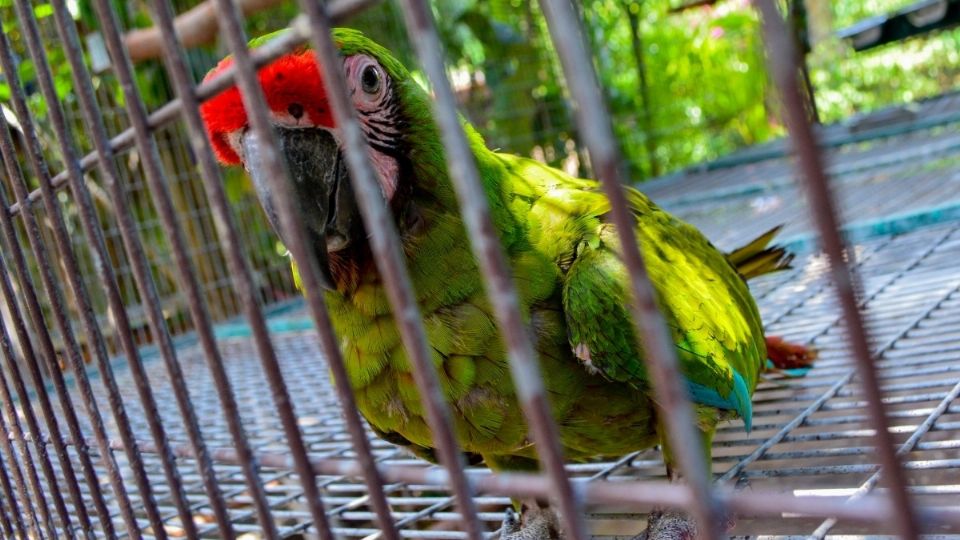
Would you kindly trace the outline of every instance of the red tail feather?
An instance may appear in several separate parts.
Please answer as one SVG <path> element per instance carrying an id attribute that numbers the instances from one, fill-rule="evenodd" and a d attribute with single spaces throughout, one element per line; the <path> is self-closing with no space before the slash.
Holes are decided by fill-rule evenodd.
<path id="1" fill-rule="evenodd" d="M 818 352 L 814 348 L 784 341 L 780 336 L 766 336 L 767 356 L 777 369 L 799 369 L 811 367 L 818 356 Z"/>

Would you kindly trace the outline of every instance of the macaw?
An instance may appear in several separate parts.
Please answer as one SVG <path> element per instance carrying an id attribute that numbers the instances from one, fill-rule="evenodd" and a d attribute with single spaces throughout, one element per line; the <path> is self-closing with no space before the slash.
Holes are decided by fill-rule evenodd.
<path id="1" fill-rule="evenodd" d="M 627 308 L 630 295 L 617 232 L 607 218 L 611 206 L 596 181 L 576 178 L 534 160 L 489 150 L 481 136 L 466 120 L 461 120 L 479 170 L 498 235 L 512 268 L 522 311 L 531 330 L 565 458 L 571 461 L 615 457 L 661 444 L 671 478 L 678 472 L 653 397 L 644 357 Z M 370 159 L 396 223 L 442 389 L 452 411 L 456 436 L 468 458 L 496 471 L 537 469 L 536 451 L 510 379 L 507 356 L 457 204 L 429 95 L 389 51 L 353 29 L 334 29 L 333 35 L 356 112 L 368 142 Z M 359 410 L 377 435 L 428 460 L 435 460 L 432 439 L 416 384 L 361 222 L 316 56 L 305 46 L 260 69 L 259 77 L 310 237 L 329 287 L 326 298 Z M 745 279 L 788 267 L 791 257 L 783 248 L 769 246 L 776 229 L 728 255 L 715 248 L 700 231 L 659 208 L 640 191 L 630 188 L 627 192 L 639 243 L 673 339 L 704 442 L 703 459 L 709 459 L 711 438 L 720 419 L 739 417 L 749 432 L 752 420 L 751 397 L 769 355 L 760 316 Z M 201 113 L 215 154 L 224 165 L 243 165 L 252 178 L 266 216 L 279 233 L 275 204 L 260 163 L 260 146 L 249 126 L 238 89 L 234 86 L 202 104 Z M 774 342 L 796 364 L 808 364 L 810 352 Z M 227 56 L 207 76 L 211 78 L 233 63 Z M 510 530 L 518 529 L 516 517 L 508 510 Z"/>

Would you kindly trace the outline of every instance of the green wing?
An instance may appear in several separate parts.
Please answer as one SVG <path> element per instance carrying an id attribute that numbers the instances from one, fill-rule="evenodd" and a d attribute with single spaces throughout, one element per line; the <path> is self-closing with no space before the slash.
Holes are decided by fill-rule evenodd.
<path id="1" fill-rule="evenodd" d="M 759 315 L 745 283 L 723 256 L 700 232 L 657 208 L 639 192 L 631 191 L 630 200 L 637 222 L 636 231 L 653 285 L 657 291 L 661 308 L 676 344 L 683 372 L 694 402 L 737 412 L 750 430 L 752 416 L 751 397 L 765 352 Z M 564 279 L 563 300 L 571 349 L 588 371 L 597 372 L 610 379 L 648 389 L 648 380 L 642 351 L 637 350 L 635 332 L 628 311 L 629 294 L 627 271 L 622 261 L 618 237 L 612 225 L 599 223 L 597 234 L 577 244 L 574 259 Z"/>
<path id="2" fill-rule="evenodd" d="M 538 252 L 555 261 L 562 274 L 562 299 L 570 347 L 585 369 L 615 381 L 631 384 L 644 391 L 648 389 L 648 377 L 627 307 L 630 300 L 627 270 L 623 264 L 616 230 L 608 223 L 609 203 L 596 182 L 577 179 L 535 161 L 497 154 L 507 179 L 503 188 L 511 194 L 515 213 L 523 216 L 529 239 Z M 672 334 L 692 397 L 698 403 L 739 413 L 749 430 L 752 417 L 751 398 L 766 351 L 758 311 L 744 280 L 730 261 L 695 228 L 663 212 L 638 191 L 630 189 L 627 196 L 636 221 L 636 233 L 663 312 Z M 766 245 L 761 239 L 755 251 L 760 253 Z"/>

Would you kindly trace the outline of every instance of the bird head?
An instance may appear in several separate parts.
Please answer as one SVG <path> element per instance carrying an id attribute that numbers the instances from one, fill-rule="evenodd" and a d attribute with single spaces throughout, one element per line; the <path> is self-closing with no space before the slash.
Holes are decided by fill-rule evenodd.
<path id="1" fill-rule="evenodd" d="M 258 72 L 272 121 L 314 249 L 331 286 L 345 278 L 335 274 L 356 261 L 358 252 L 368 249 L 346 168 L 339 132 L 328 101 L 327 92 L 314 51 L 302 48 L 277 59 Z M 411 225 L 409 217 L 404 215 L 414 189 L 413 161 L 438 139 L 430 114 L 427 94 L 410 76 L 408 71 L 385 49 L 354 30 L 334 29 L 333 38 L 341 53 L 339 58 L 353 106 L 369 145 L 369 154 L 385 198 L 396 216 L 401 234 Z M 234 86 L 201 104 L 201 115 L 216 156 L 225 165 L 243 165 L 252 179 L 262 206 L 274 229 L 280 234 L 277 210 L 262 162 L 262 143 L 252 129 L 238 89 Z M 204 79 L 209 80 L 233 64 L 233 57 L 226 57 Z"/>

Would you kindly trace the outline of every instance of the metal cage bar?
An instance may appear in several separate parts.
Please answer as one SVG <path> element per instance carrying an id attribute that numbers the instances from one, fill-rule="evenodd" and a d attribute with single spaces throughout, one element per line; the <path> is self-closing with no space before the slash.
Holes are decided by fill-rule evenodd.
<path id="1" fill-rule="evenodd" d="M 174 385 L 174 392 L 190 436 L 201 473 L 204 477 L 212 507 L 223 527 L 224 537 L 231 537 L 230 524 L 223 500 L 218 491 L 212 465 L 207 458 L 195 416 L 185 389 L 171 341 L 160 311 L 159 298 L 150 276 L 142 245 L 136 240 L 135 225 L 109 149 L 105 143 L 107 135 L 94 95 L 93 87 L 80 54 L 81 50 L 73 21 L 67 18 L 68 12 L 63 2 L 53 2 L 54 14 L 60 39 L 66 44 L 67 55 L 85 119 L 91 128 L 102 172 L 108 186 L 120 224 L 120 230 L 127 251 L 131 256 L 135 277 L 142 297 L 146 299 L 148 319 L 152 333 L 156 337 Z M 82 207 L 81 216 L 87 236 L 99 256 L 98 274 L 108 294 L 108 298 L 121 343 L 135 377 L 141 403 L 146 409 L 146 417 L 155 441 L 160 448 L 168 448 L 167 436 L 157 414 L 157 406 L 144 371 L 125 310 L 116 285 L 116 279 L 106 253 L 103 237 L 95 218 L 89 193 L 79 174 L 74 173 L 70 178 L 74 195 Z M 196 527 L 180 476 L 172 459 L 166 459 L 164 463 L 164 470 L 184 531 L 188 536 L 196 534 Z M 127 422 L 125 415 L 118 418 L 118 422 Z M 61 145 L 70 145 L 68 141 L 61 138 Z M 35 27 L 36 21 L 26 23 Z M 32 10 L 23 10 L 29 15 Z"/>
<path id="2" fill-rule="evenodd" d="M 20 421 L 14 406 L 16 398 L 23 404 L 24 419 L 31 434 L 40 434 L 39 426 L 20 371 L 16 368 L 17 358 L 6 326 L 0 317 L 0 336 L 5 369 L 0 370 L 0 387 L 8 423 L 4 432 L 19 437 L 24 436 Z M 21 503 L 31 510 L 33 531 L 39 538 L 42 528 L 49 535 L 53 533 L 53 525 L 37 472 L 34 460 L 25 441 L 19 440 L 17 445 L 21 460 L 24 465 L 35 506 L 30 504 L 25 488 L 17 487 L 21 492 Z M 48 485 L 57 485 L 46 446 L 36 447 L 36 461 L 39 461 Z M 8 266 L 3 262 L 0 266 L 0 288 L 6 301 L 16 309 L 9 280 Z M 23 354 L 29 370 L 37 364 L 30 343 L 24 343 Z M 19 311 L 14 311 L 12 318 L 19 336 L 25 336 L 23 321 L 19 317 Z M 17 395 L 15 399 L 10 391 L 7 379 L 8 372 L 13 380 Z M 59 436 L 59 432 L 49 434 L 51 438 L 60 444 L 54 446 L 62 448 L 62 441 Z M 13 467 L 15 478 L 18 476 L 17 467 Z M 16 465 L 16 460 L 8 458 L 9 462 Z M 0 221 L 6 230 L 6 220 Z M 47 414 L 47 408 L 43 408 L 43 414 Z M 55 497 L 59 494 L 54 492 L 51 496 Z"/>
<path id="3" fill-rule="evenodd" d="M 76 482 L 59 426 L 55 419 L 48 395 L 42 391 L 44 387 L 39 365 L 28 336 L 11 285 L 9 268 L 4 264 L 0 269 L 0 284 L 6 304 L 10 310 L 17 335 L 21 345 L 21 352 L 34 387 L 38 389 L 37 399 L 59 462 L 64 472 L 65 482 Z M 33 408 L 33 404 L 17 364 L 18 359 L 12 347 L 4 346 L 3 351 L 6 373 L 12 377 L 18 400 L 23 406 L 24 420 L 30 433 L 35 439 L 42 440 L 43 436 Z M 54 537 L 54 527 L 37 473 L 26 442 L 21 439 L 18 444 L 21 457 L 28 466 L 30 484 L 44 529 L 49 536 Z M 36 456 L 53 500 L 53 505 L 62 525 L 67 523 L 65 505 L 45 444 L 36 447 Z M 11 223 L 4 212 L 0 212 L 0 225 L 3 229 L 4 250 L 14 257 L 17 274 L 23 284 L 26 273 L 22 250 L 18 251 Z M 10 400 L 7 409 L 8 419 L 14 429 L 13 434 L 20 435 L 18 417 Z M 9 140 L 0 134 L 0 148 L 7 148 Z M 6 205 L 6 198 L 0 188 L 0 205 Z M 34 294 L 32 284 L 28 283 L 27 298 Z M 5 120 L 0 120 L 0 132 L 7 128 Z M 4 332 L 5 343 L 9 343 L 9 335 Z M 5 165 L 10 163 L 4 158 Z"/>
<path id="4" fill-rule="evenodd" d="M 578 126 L 583 130 L 594 168 L 610 201 L 612 221 L 616 226 L 625 264 L 630 274 L 630 312 L 645 353 L 660 411 L 668 424 L 667 435 L 693 495 L 693 512 L 703 538 L 720 538 L 723 509 L 711 493 L 710 477 L 702 456 L 702 437 L 697 433 L 694 412 L 683 384 L 676 352 L 664 319 L 657 305 L 656 294 L 651 283 L 642 257 L 624 190 L 627 177 L 592 63 L 580 20 L 569 0 L 541 0 L 541 4 L 571 92 L 579 106 L 575 109 Z"/>
<path id="5" fill-rule="evenodd" d="M 881 386 L 876 364 L 907 333 L 956 294 L 952 288 L 870 358 L 866 330 L 858 311 L 951 238 L 953 228 L 858 304 L 833 213 L 833 203 L 796 84 L 793 57 L 777 28 L 781 16 L 772 2 L 760 2 L 772 66 L 785 99 L 787 120 L 805 168 L 819 225 L 854 346 L 858 368 L 827 373 L 841 377 L 781 429 L 733 465 L 720 480 L 837 469 L 874 473 L 852 497 L 797 497 L 765 491 L 739 492 L 727 486 L 711 487 L 670 343 L 631 228 L 621 182 L 625 177 L 577 15 L 567 0 L 541 1 L 589 145 L 593 163 L 609 197 L 632 279 L 632 315 L 646 346 L 663 412 L 675 428 L 668 433 L 690 486 L 649 482 L 572 482 L 566 477 L 554 426 L 538 383 L 536 357 L 521 324 L 511 276 L 491 228 L 474 166 L 464 140 L 428 6 L 415 0 L 403 2 L 411 39 L 437 95 L 435 110 L 447 152 L 448 165 L 509 353 L 514 380 L 548 474 L 489 474 L 465 470 L 429 356 L 424 332 L 393 224 L 368 161 L 366 141 L 355 119 L 330 34 L 330 21 L 377 3 L 371 0 L 342 0 L 326 6 L 305 0 L 291 30 L 253 51 L 247 51 L 236 2 L 217 0 L 219 20 L 236 61 L 225 73 L 195 88 L 188 74 L 167 1 L 154 4 L 169 72 L 180 98 L 148 114 L 134 84 L 132 69 L 107 0 L 94 2 L 133 125 L 109 140 L 82 58 L 74 51 L 69 57 L 86 120 L 94 127 L 95 151 L 78 160 L 53 89 L 34 17 L 27 0 L 15 1 L 39 75 L 67 168 L 51 179 L 39 147 L 5 35 L 0 38 L 0 59 L 14 89 L 13 102 L 26 132 L 28 160 L 42 188 L 29 194 L 5 120 L 0 120 L 0 148 L 17 203 L 10 205 L 0 188 L 4 257 L 9 253 L 42 354 L 35 354 L 8 274 L 0 281 L 48 432 L 41 431 L 6 328 L 0 323 L 0 344 L 7 369 L 0 375 L 0 396 L 5 400 L 0 485 L 0 528 L 6 535 L 31 530 L 38 536 L 74 536 L 77 520 L 84 535 L 94 534 L 90 516 L 96 513 L 103 535 L 114 537 L 112 517 L 95 477 L 88 446 L 96 446 L 108 470 L 114 497 L 131 538 L 142 532 L 111 451 L 126 450 L 153 535 L 163 538 L 169 517 L 160 514 L 140 453 L 158 456 L 187 536 L 218 532 L 226 538 L 248 529 L 233 524 L 254 515 L 267 538 L 304 530 L 310 522 L 280 531 L 273 519 L 279 514 L 265 494 L 264 482 L 297 474 L 303 494 L 283 495 L 286 502 L 302 497 L 321 538 L 334 538 L 330 516 L 350 511 L 380 523 L 383 537 L 400 538 L 399 527 L 457 501 L 466 536 L 478 540 L 483 534 L 474 493 L 560 499 L 570 537 L 585 538 L 581 503 L 650 504 L 693 508 L 704 536 L 717 537 L 724 509 L 751 515 L 780 515 L 784 510 L 827 519 L 813 534 L 824 535 L 838 519 L 875 524 L 892 523 L 904 538 L 941 524 L 960 525 L 960 512 L 912 506 L 897 455 L 925 445 L 920 440 L 929 430 L 955 428 L 956 422 L 934 423 L 948 411 L 960 388 L 954 385 L 929 413 L 884 411 L 881 390 L 934 388 L 931 382 Z M 99 164 L 118 203 L 125 197 L 113 157 L 134 145 L 140 152 L 164 233 L 173 240 L 177 270 L 184 281 L 191 312 L 235 448 L 208 448 L 197 428 L 193 401 L 185 385 L 149 270 L 127 208 L 119 208 L 124 245 L 133 260 L 136 284 L 147 301 L 150 326 L 160 345 L 190 444 L 168 443 L 149 388 L 137 388 L 152 425 L 153 443 L 137 440 L 123 410 L 82 282 L 73 276 L 69 287 L 85 304 L 83 326 L 94 338 L 98 362 L 122 441 L 108 441 L 65 310 L 59 308 L 55 322 L 67 339 L 69 357 L 95 436 L 87 442 L 75 414 L 13 221 L 20 214 L 48 296 L 55 307 L 63 305 L 32 204 L 43 201 L 54 224 L 55 242 L 74 269 L 77 263 L 64 234 L 55 191 L 69 184 L 80 207 L 87 238 L 102 257 L 98 274 L 107 292 L 117 288 L 81 175 Z M 351 177 L 415 374 L 446 470 L 388 463 L 377 458 L 362 426 L 326 310 L 318 273 L 299 224 L 254 70 L 308 40 L 316 51 L 345 142 Z M 198 112 L 198 103 L 237 82 L 255 130 L 273 148 L 266 161 L 282 208 L 282 228 L 303 274 L 307 302 L 346 417 L 354 459 L 309 452 L 253 284 L 250 268 Z M 219 234 L 290 453 L 257 452 L 242 425 L 236 400 L 165 184 L 165 173 L 152 132 L 183 114 Z M 779 441 L 812 438 L 792 431 L 801 424 L 829 427 L 816 438 L 850 436 L 842 424 L 865 417 L 872 421 L 874 439 L 892 488 L 888 495 L 869 494 L 880 475 L 873 465 L 805 467 L 780 471 L 745 469 L 762 458 L 807 457 L 808 451 L 769 453 Z M 390 489 L 401 485 L 452 486 L 454 494 L 416 512 L 391 515 Z M 317 476 L 364 477 L 370 500 L 329 506 L 321 500 Z M 239 465 L 255 511 L 231 516 L 224 501 L 236 493 L 220 490 L 212 465 Z M 811 419 L 859 373 L 866 397 L 849 408 L 866 408 L 868 414 Z M 175 458 L 195 459 L 208 502 L 188 501 Z M 78 38 L 61 0 L 53 2 L 58 30 L 66 46 L 79 50 Z M 889 435 L 889 418 L 924 418 L 897 450 Z M 64 440 L 44 383 L 44 367 L 54 383 L 71 437 Z M 211 507 L 217 524 L 199 530 L 191 520 L 194 508 Z M 148 379 L 130 339 L 121 343 L 141 385 Z M 46 449 L 53 445 L 73 508 L 68 509 Z M 607 476 L 637 456 L 631 455 L 596 472 L 595 478 Z M 76 454 L 89 494 L 82 493 L 68 448 Z M 109 308 L 119 314 L 122 338 L 124 306 L 115 290 Z M 823 290 L 823 285 L 777 316 L 777 322 Z M 832 317 L 809 341 L 826 334 L 841 319 Z M 915 365 L 912 372 L 946 373 L 943 367 Z M 57 531 L 46 499 L 51 496 L 61 525 Z M 39 462 L 50 491 L 42 488 L 34 459 Z M 23 433 L 14 402 L 22 409 L 28 433 Z M 819 393 L 819 380 L 797 384 Z M 261 475 L 260 466 L 278 469 L 277 475 Z M 369 504 L 374 512 L 353 511 L 356 504 Z M 841 449 L 848 454 L 869 452 L 862 447 Z"/>
<path id="6" fill-rule="evenodd" d="M 846 330 L 862 387 L 867 395 L 868 409 L 874 440 L 889 486 L 893 507 L 899 510 L 890 514 L 890 520 L 902 538 L 916 538 L 919 529 L 901 463 L 888 430 L 890 425 L 870 350 L 870 340 L 857 299 L 859 279 L 854 269 L 847 264 L 849 250 L 840 233 L 836 207 L 813 130 L 807 115 L 807 102 L 798 77 L 800 70 L 799 56 L 778 5 L 771 0 L 757 0 L 756 5 L 761 15 L 769 68 L 784 103 L 784 116 L 803 177 L 820 240 L 829 259 L 832 283 L 840 300 Z"/>
<path id="7" fill-rule="evenodd" d="M 67 341 L 70 364 L 83 388 L 83 399 L 89 420 L 94 426 L 105 459 L 109 465 L 111 482 L 118 498 L 127 502 L 121 504 L 130 534 L 136 534 L 138 529 L 119 470 L 109 451 L 102 418 L 93 397 L 73 331 L 67 318 L 61 290 L 52 273 L 49 256 L 31 207 L 25 207 L 22 215 L 30 244 L 40 268 L 42 281 L 52 305 L 57 324 Z M 39 337 L 47 371 L 52 377 L 71 436 L 75 441 L 80 440 L 78 448 L 83 475 L 92 494 L 105 531 L 113 531 L 113 526 L 86 446 L 83 441 L 79 421 L 59 366 L 55 362 L 55 351 L 17 239 L 8 218 L 5 214 L 2 219 L 8 243 L 8 250 L 14 255 L 21 286 L 26 292 L 25 298 L 35 332 Z M 65 252 L 70 248 L 56 201 L 51 199 L 50 189 L 46 189 L 45 174 L 39 142 L 23 97 L 6 36 L 0 36 L 0 61 L 9 80 L 15 109 L 24 129 L 30 163 L 43 188 L 43 199 L 58 228 L 58 248 Z M 22 202 L 26 199 L 26 183 L 18 164 L 6 120 L 0 122 L 0 149 L 7 167 L 8 178 L 18 199 Z M 84 534 L 92 534 L 92 526 L 66 448 L 61 446 L 58 456 L 66 477 L 67 489 L 75 508 Z M 73 537 L 73 526 L 65 507 L 57 508 L 61 516 L 62 534 Z M 38 367 L 31 366 L 31 373 L 36 393 L 45 395 L 45 385 Z M 49 430 L 59 432 L 51 409 L 49 415 L 44 410 Z M 54 496 L 55 504 L 64 505 L 58 491 Z M 141 481 L 147 482 L 144 471 L 139 477 Z M 0 204 L 6 205 L 5 196 L 0 198 Z M 8 304 L 13 301 L 12 295 L 8 300 Z"/>
<path id="8" fill-rule="evenodd" d="M 366 142 L 359 127 L 352 118 L 353 110 L 346 92 L 340 73 L 327 73 L 333 111 L 346 146 L 347 161 L 364 224 L 370 233 L 370 243 L 378 269 L 384 277 L 387 292 L 408 358 L 414 369 L 414 378 L 421 395 L 440 460 L 448 469 L 469 537 L 473 540 L 480 540 L 482 536 L 470 487 L 465 476 L 463 458 L 454 435 L 449 410 L 444 399 L 432 364 L 423 324 L 399 246 L 399 238 L 379 187 L 367 162 Z M 238 69 L 238 82 L 252 129 L 266 146 L 263 158 L 273 192 L 278 195 L 280 224 L 293 257 L 297 262 L 314 316 L 318 313 L 315 309 L 322 289 L 315 259 L 309 249 L 298 206 L 293 197 L 268 117 L 266 102 L 247 50 L 236 7 L 228 5 L 230 0 L 218 0 L 222 10 L 219 15 Z M 297 467 L 309 469 L 305 461 Z M 322 62 L 328 68 L 332 66 L 331 62 Z"/>
<path id="9" fill-rule="evenodd" d="M 164 38 L 165 52 L 169 70 L 176 84 L 178 93 L 186 104 L 185 117 L 192 136 L 194 151 L 199 157 L 199 163 L 209 197 L 214 205 L 221 231 L 221 236 L 229 247 L 235 269 L 244 267 L 239 252 L 234 248 L 239 244 L 224 193 L 221 187 L 222 179 L 215 161 L 198 112 L 198 104 L 183 61 L 183 54 L 174 32 L 172 11 L 164 0 L 158 0 L 155 4 L 158 25 Z M 353 442 L 364 462 L 364 469 L 374 506 L 386 539 L 393 540 L 399 538 L 386 501 L 382 481 L 377 470 L 352 394 L 349 388 L 343 362 L 321 297 L 311 298 L 311 306 L 324 346 L 324 351 L 334 373 L 338 393 L 342 403 Z M 248 271 L 244 268 L 239 274 L 247 275 Z"/>
<path id="10" fill-rule="evenodd" d="M 31 519 L 28 524 L 33 534 L 39 536 L 40 529 L 36 510 L 31 506 L 23 472 L 14 453 L 12 441 L 7 437 L 3 437 L 2 445 L 5 462 L 2 466 L 3 472 L 2 476 L 4 495 L 8 500 L 17 536 L 26 537 L 27 533 L 23 521 L 23 515 L 29 515 Z M 0 415 L 0 430 L 6 433 L 22 434 L 19 424 L 19 420 L 13 411 L 13 398 L 8 386 L 5 373 L 0 368 L 0 399 L 4 400 L 4 410 Z M 12 354 L 11 344 L 4 323 L 0 322 L 0 345 L 3 349 L 5 354 Z M 12 473 L 16 494 L 11 487 L 8 472 Z M 28 453 L 24 461 L 28 467 L 33 467 Z M 12 430 L 4 417 L 4 413 L 11 419 Z M 26 511 L 20 511 L 20 503 L 27 507 Z M 35 478 L 36 473 L 34 469 L 29 471 L 33 475 L 31 479 Z M 12 529 L 7 535 L 13 536 Z"/>
<path id="11" fill-rule="evenodd" d="M 171 337 L 159 308 L 159 297 L 121 185 L 118 180 L 106 133 L 93 92 L 92 84 L 77 47 L 69 47 L 68 57 L 73 69 L 75 83 L 80 89 L 81 104 L 88 123 L 93 127 L 94 140 L 104 175 L 111 179 L 108 183 L 121 224 L 120 228 L 127 251 L 132 259 L 135 278 L 141 295 L 147 305 L 148 320 L 167 368 L 181 416 L 187 427 L 187 432 L 210 505 L 224 538 L 233 538 L 235 534 L 206 446 L 203 440 Z M 234 429 L 234 440 L 241 449 L 246 442 L 236 412 L 232 394 L 213 335 L 207 307 L 188 256 L 182 231 L 175 216 L 167 181 L 164 177 L 155 142 L 146 125 L 144 105 L 132 76 L 132 69 L 120 44 L 119 33 L 112 9 L 103 2 L 94 2 L 109 53 L 125 97 L 128 115 L 132 122 L 135 143 L 140 152 L 148 185 L 159 213 L 163 229 L 171 245 L 176 265 L 185 288 L 192 318 L 214 377 L 218 381 L 217 390 L 224 404 L 224 412 Z M 255 467 L 245 464 L 244 468 L 250 493 L 258 510 L 262 528 L 269 539 L 278 535 L 268 510 L 263 487 Z M 61 0 L 53 2 L 59 31 L 64 42 L 79 45 L 73 22 L 65 19 L 66 8 Z M 192 519 L 182 526 L 188 536 L 198 534 Z"/>
<path id="12" fill-rule="evenodd" d="M 566 474 L 557 426 L 550 410 L 542 380 L 542 374 L 529 329 L 521 315 L 517 292 L 502 248 L 497 237 L 477 166 L 459 119 L 455 99 L 442 58 L 442 48 L 430 7 L 424 0 L 407 0 L 402 3 L 407 31 L 434 90 L 434 112 L 445 148 L 447 169 L 456 191 L 475 257 L 479 262 L 486 290 L 494 307 L 497 322 L 507 347 L 513 382 L 539 456 L 553 484 L 568 539 L 581 540 L 587 537 L 581 505 Z"/>

